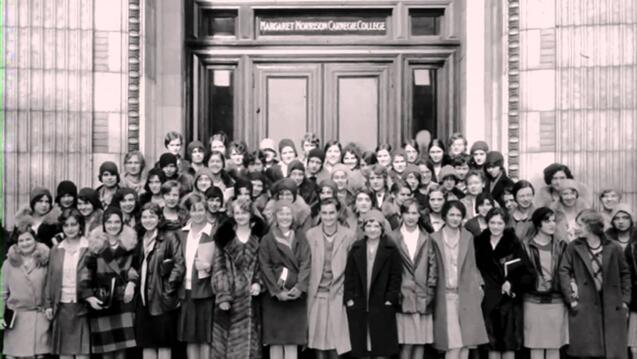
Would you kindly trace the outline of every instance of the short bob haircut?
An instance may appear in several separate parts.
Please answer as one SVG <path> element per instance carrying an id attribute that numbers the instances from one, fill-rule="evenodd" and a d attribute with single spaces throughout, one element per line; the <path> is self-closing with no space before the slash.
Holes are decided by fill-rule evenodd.
<path id="1" fill-rule="evenodd" d="M 393 148 L 390 143 L 380 143 L 376 148 L 374 152 L 377 153 L 382 150 L 386 150 L 390 155 L 391 156 Z"/>
<path id="2" fill-rule="evenodd" d="M 407 212 L 412 205 L 415 205 L 419 214 L 420 214 L 421 210 L 421 207 L 417 200 L 413 198 L 408 198 L 410 199 L 406 199 L 400 207 L 400 213 L 403 214 Z"/>
<path id="3" fill-rule="evenodd" d="M 141 151 L 135 150 L 127 153 L 126 154 L 124 158 L 124 164 L 126 164 L 131 158 L 136 157 L 137 157 L 140 163 L 140 172 L 144 170 L 146 165 L 146 164 L 144 156 Z"/>
<path id="4" fill-rule="evenodd" d="M 505 224 L 506 225 L 507 224 L 509 220 L 509 216 L 507 212 L 507 211 L 502 208 L 498 207 L 493 207 L 487 214 L 485 218 L 485 219 L 487 223 L 493 218 L 497 216 L 500 216 Z"/>
<path id="5" fill-rule="evenodd" d="M 590 232 L 596 235 L 602 239 L 604 238 L 604 219 L 602 215 L 598 212 L 592 209 L 584 209 L 576 216 L 576 221 L 581 223 L 587 227 Z"/>
<path id="6" fill-rule="evenodd" d="M 265 163 L 265 153 L 261 150 L 256 150 L 245 154 L 243 160 L 243 166 L 247 168 L 250 164 L 251 165 L 255 164 L 257 160 L 263 164 Z"/>
<path id="7" fill-rule="evenodd" d="M 420 154 L 420 148 L 418 144 L 415 139 L 407 139 L 402 143 L 401 148 L 404 150 L 406 150 L 407 146 L 414 148 L 415 151 L 419 154 Z"/>
<path id="8" fill-rule="evenodd" d="M 468 143 L 466 139 L 463 134 L 459 132 L 454 132 L 450 137 L 448 142 L 448 146 L 451 147 L 454 142 L 459 139 L 461 139 L 463 142 L 465 147 L 467 147 Z"/>
<path id="9" fill-rule="evenodd" d="M 232 141 L 229 146 L 228 150 L 228 154 L 232 154 L 233 150 L 239 154 L 244 155 L 247 153 L 247 146 L 245 142 L 243 141 Z"/>
<path id="10" fill-rule="evenodd" d="M 540 207 L 533 212 L 531 219 L 534 226 L 536 230 L 540 229 L 542 225 L 542 222 L 549 220 L 551 216 L 555 215 L 554 211 L 548 207 Z"/>
<path id="11" fill-rule="evenodd" d="M 206 198 L 201 194 L 195 192 L 191 192 L 184 200 L 183 203 L 184 207 L 189 211 L 191 211 L 191 210 L 195 204 L 202 203 L 205 209 L 207 207 L 206 204 Z"/>
<path id="12" fill-rule="evenodd" d="M 361 159 L 365 162 L 365 164 L 369 166 L 374 165 L 378 163 L 377 160 L 376 153 L 371 151 L 367 151 L 362 153 Z"/>
<path id="13" fill-rule="evenodd" d="M 334 205 L 336 209 L 336 210 L 338 213 L 341 209 L 341 203 L 335 198 L 327 198 L 321 201 L 320 200 L 320 205 L 321 209 L 323 206 L 332 205 Z"/>
<path id="14" fill-rule="evenodd" d="M 563 171 L 568 179 L 572 179 L 574 178 L 568 166 L 558 163 L 554 163 L 544 168 L 543 173 L 544 181 L 546 185 L 550 185 L 552 181 L 553 176 L 559 171 Z"/>
<path id="15" fill-rule="evenodd" d="M 342 154 L 343 150 L 343 148 L 341 144 L 338 140 L 331 140 L 326 143 L 324 147 L 324 151 L 326 154 L 330 147 L 337 146 L 339 150 Z"/>
<path id="16" fill-rule="evenodd" d="M 314 133 L 308 132 L 309 133 L 305 133 L 300 142 L 302 148 L 305 142 L 310 143 L 317 148 L 319 148 L 320 144 L 320 140 L 318 136 Z"/>
<path id="17" fill-rule="evenodd" d="M 85 224 L 85 220 L 81 213 L 77 209 L 73 208 L 64 209 L 58 218 L 59 224 L 61 229 L 65 222 L 70 218 L 74 218 L 79 225 L 80 231 L 79 229 L 80 236 L 85 235 L 84 230 Z"/>
<path id="18" fill-rule="evenodd" d="M 428 153 L 433 147 L 439 147 L 442 151 L 442 152 L 446 154 L 446 148 L 444 143 L 441 139 L 437 139 L 437 138 L 432 140 L 427 149 Z"/>
<path id="19" fill-rule="evenodd" d="M 252 202 L 251 200 L 243 199 L 244 198 L 233 201 L 231 204 L 231 210 L 230 215 L 232 216 L 236 210 L 236 208 L 238 208 L 246 212 L 250 213 L 251 218 L 252 216 Z"/>
<path id="20" fill-rule="evenodd" d="M 482 171 L 474 170 L 470 170 L 465 177 L 465 181 L 468 181 L 469 178 L 474 176 L 479 178 L 483 183 L 483 185 L 486 180 L 485 181 L 485 176 L 483 172 Z"/>
<path id="21" fill-rule="evenodd" d="M 211 136 L 209 139 L 208 144 L 210 148 L 211 146 L 213 141 L 219 141 L 223 143 L 224 147 L 227 147 L 228 141 L 228 137 L 226 133 L 222 131 L 219 131 Z"/>
<path id="22" fill-rule="evenodd" d="M 387 185 L 388 172 L 386 167 L 383 166 L 379 164 L 373 164 L 367 173 L 367 180 L 368 178 L 368 181 L 372 174 L 383 177 L 385 181 L 385 185 Z"/>
<path id="23" fill-rule="evenodd" d="M 511 194 L 513 194 L 515 200 L 517 201 L 517 193 L 521 190 L 525 188 L 530 188 L 532 192 L 533 195 L 535 195 L 535 190 L 531 182 L 530 182 L 526 180 L 520 180 L 514 184 L 511 190 Z"/>
<path id="24" fill-rule="evenodd" d="M 169 143 L 173 141 L 174 140 L 179 139 L 181 144 L 183 145 L 184 143 L 184 139 L 182 134 L 178 132 L 174 131 L 170 131 L 165 135 L 164 142 L 165 147 L 167 147 Z"/>
<path id="25" fill-rule="evenodd" d="M 489 202 L 495 209 L 496 203 L 496 202 L 490 193 L 483 192 L 479 194 L 478 194 L 475 201 L 475 207 L 474 209 L 477 214 L 479 212 L 478 208 L 484 204 L 485 202 Z"/>
<path id="26" fill-rule="evenodd" d="M 346 153 L 349 153 L 353 155 L 356 159 L 356 166 L 355 164 L 354 169 L 358 169 L 360 165 L 361 157 L 361 153 L 359 148 L 354 143 L 350 143 L 344 147 L 342 153 L 341 162 L 343 162 Z"/>
<path id="27" fill-rule="evenodd" d="M 181 188 L 181 184 L 178 181 L 174 180 L 168 180 L 161 185 L 161 190 L 160 192 L 162 196 L 167 194 L 170 193 L 173 188 L 177 188 L 179 192 Z"/>
<path id="28" fill-rule="evenodd" d="M 441 212 L 442 219 L 446 221 L 446 218 L 449 211 L 454 208 L 458 209 L 461 213 L 462 218 L 465 218 L 466 214 L 466 210 L 465 206 L 459 201 L 457 200 L 453 200 L 451 201 L 447 201 L 443 206 Z"/>

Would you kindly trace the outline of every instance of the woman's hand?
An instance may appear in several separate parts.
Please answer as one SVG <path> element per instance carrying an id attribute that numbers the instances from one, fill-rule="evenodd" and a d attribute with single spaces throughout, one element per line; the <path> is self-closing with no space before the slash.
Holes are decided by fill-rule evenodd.
<path id="1" fill-rule="evenodd" d="M 347 307 L 353 307 L 354 305 L 354 301 L 350 299 L 350 300 L 347 301 L 346 304 Z"/>
<path id="2" fill-rule="evenodd" d="M 509 281 L 505 281 L 501 287 L 502 293 L 507 295 L 513 297 L 511 290 L 511 284 Z"/>
<path id="3" fill-rule="evenodd" d="M 211 266 L 210 264 L 200 260 L 199 259 L 198 257 L 195 257 L 194 262 L 195 268 L 199 271 L 204 272 L 208 272 L 211 270 Z"/>
<path id="4" fill-rule="evenodd" d="M 257 283 L 253 283 L 250 289 L 250 292 L 251 296 L 257 296 L 260 294 L 261 290 L 261 288 L 259 284 Z"/>
<path id="5" fill-rule="evenodd" d="M 387 301 L 383 304 L 386 306 L 392 306 L 392 303 L 389 301 Z"/>
<path id="6" fill-rule="evenodd" d="M 132 300 L 134 296 L 135 292 L 135 284 L 132 282 L 128 282 L 125 289 L 123 301 L 125 302 L 123 303 L 130 303 Z"/>
<path id="7" fill-rule="evenodd" d="M 228 311 L 230 308 L 230 303 L 228 302 L 223 302 L 219 304 L 219 308 L 224 311 Z"/>
<path id="8" fill-rule="evenodd" d="M 575 300 L 570 303 L 570 308 L 573 310 L 577 310 L 579 305 L 578 301 L 576 300 Z"/>
<path id="9" fill-rule="evenodd" d="M 278 293 L 277 292 L 276 296 L 278 300 L 282 301 L 286 301 L 290 300 L 290 299 L 289 295 L 287 291 L 282 291 Z"/>
<path id="10" fill-rule="evenodd" d="M 295 287 L 288 292 L 288 295 L 291 300 L 297 299 L 301 296 L 302 292 Z"/>
<path id="11" fill-rule="evenodd" d="M 53 319 L 53 312 L 52 308 L 46 308 L 44 312 L 46 318 L 50 321 Z"/>
<path id="12" fill-rule="evenodd" d="M 86 300 L 89 304 L 94 310 L 99 310 L 103 309 L 101 305 L 103 304 L 103 302 L 95 297 L 94 296 L 92 297 L 86 298 Z"/>

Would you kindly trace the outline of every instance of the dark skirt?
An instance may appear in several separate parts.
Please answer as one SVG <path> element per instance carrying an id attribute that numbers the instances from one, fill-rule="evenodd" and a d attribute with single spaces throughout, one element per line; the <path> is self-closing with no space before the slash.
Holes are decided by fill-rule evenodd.
<path id="1" fill-rule="evenodd" d="M 282 302 L 277 299 L 267 294 L 263 296 L 263 304 L 262 308 L 263 316 L 263 321 L 262 325 L 263 331 L 263 345 L 306 345 L 308 333 L 307 312 L 307 302 L 304 296 L 295 300 Z"/>
<path id="2" fill-rule="evenodd" d="M 515 351 L 521 349 L 523 338 L 523 316 L 522 303 L 508 297 L 502 297 L 500 302 L 492 310 L 488 311 L 483 307 L 484 318 L 490 344 L 490 350 L 499 351 Z"/>
<path id="3" fill-rule="evenodd" d="M 135 335 L 138 346 L 144 348 L 171 348 L 177 341 L 177 326 L 179 310 L 173 310 L 156 316 L 152 316 L 149 311 L 147 306 L 144 306 L 139 299 L 136 311 L 135 320 Z"/>
<path id="4" fill-rule="evenodd" d="M 108 353 L 126 349 L 136 347 L 134 323 L 134 313 L 131 311 L 96 317 L 90 319 L 91 338 L 92 352 L 97 354 L 104 353 Z"/>
<path id="5" fill-rule="evenodd" d="M 191 343 L 212 343 L 213 320 L 214 298 L 191 299 L 191 291 L 188 290 L 184 301 L 181 308 L 180 316 L 178 326 L 178 340 L 182 342 Z"/>
<path id="6" fill-rule="evenodd" d="M 77 315 L 80 311 L 84 310 L 84 305 L 79 303 L 60 303 L 55 317 L 52 322 L 51 338 L 52 354 L 61 355 L 86 355 L 90 354 L 90 331 L 88 317 L 85 315 Z"/>

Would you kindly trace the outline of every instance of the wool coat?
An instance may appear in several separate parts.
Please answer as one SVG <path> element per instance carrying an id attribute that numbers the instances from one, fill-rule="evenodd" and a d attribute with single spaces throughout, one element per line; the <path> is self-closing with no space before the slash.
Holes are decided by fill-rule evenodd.
<path id="1" fill-rule="evenodd" d="M 147 259 L 145 284 L 146 288 L 139 288 L 139 291 L 145 290 L 145 304 L 149 312 L 153 316 L 157 316 L 176 309 L 179 305 L 178 291 L 182 283 L 185 272 L 185 264 L 183 255 L 182 244 L 178 236 L 175 232 L 169 231 L 158 230 L 154 246 L 147 255 Z M 141 269 L 144 258 L 143 237 L 140 237 L 135 260 L 135 267 L 141 275 Z"/>
<path id="2" fill-rule="evenodd" d="M 474 241 L 477 264 L 485 284 L 484 289 L 485 295 L 482 302 L 482 309 L 491 349 L 498 351 L 513 351 L 521 348 L 523 340 L 523 319 L 522 302 L 524 294 L 534 289 L 535 281 L 535 272 L 521 243 L 516 236 L 513 229 L 507 228 L 495 248 L 490 244 L 491 233 L 489 229 L 482 232 Z M 511 284 L 512 296 L 502 294 L 502 286 L 507 280 Z M 505 262 L 519 261 L 507 266 Z"/>
<path id="3" fill-rule="evenodd" d="M 402 260 L 396 244 L 386 236 L 382 236 L 379 243 L 373 267 L 371 271 L 371 282 L 368 292 L 367 263 L 367 253 L 368 249 L 366 237 L 354 243 L 348 257 L 345 271 L 344 292 L 344 301 L 346 305 L 351 300 L 354 304 L 347 307 L 348 323 L 353 356 L 357 357 L 366 356 L 390 356 L 399 352 L 396 319 L 396 312 L 399 307 L 399 303 L 402 272 Z M 371 342 L 371 351 L 367 350 L 367 340 L 368 334 Z"/>
<path id="4" fill-rule="evenodd" d="M 215 255 L 213 269 L 213 284 L 217 305 L 214 316 L 213 331 L 212 357 L 234 359 L 252 358 L 256 359 L 261 358 L 261 320 L 260 301 L 258 296 L 251 296 L 251 285 L 258 284 L 264 291 L 258 257 L 260 238 L 254 228 L 250 237 L 246 243 L 241 243 L 236 236 L 234 219 L 229 219 L 220 224 L 214 238 L 217 248 Z M 230 310 L 224 311 L 217 306 L 222 303 L 230 303 Z"/>
<path id="5" fill-rule="evenodd" d="M 458 260 L 458 293 L 459 301 L 458 312 L 460 323 L 462 342 L 464 346 L 474 346 L 487 343 L 488 339 L 481 307 L 481 302 L 484 295 L 482 290 L 483 280 L 477 268 L 473 237 L 468 231 L 461 229 Z M 432 234 L 433 243 L 437 259 L 438 279 L 440 285 L 436 286 L 434 317 L 434 348 L 443 351 L 449 350 L 449 343 L 447 329 L 446 278 L 447 277 L 444 260 L 444 250 L 445 246 L 443 238 L 442 229 Z"/>
<path id="6" fill-rule="evenodd" d="M 49 256 L 49 250 L 47 246 L 38 242 L 33 256 L 34 264 L 33 268 L 27 269 L 23 266 L 23 260 L 15 244 L 8 249 L 7 257 L 2 267 L 2 294 L 6 308 L 16 311 L 15 327 L 4 331 L 4 341 L 3 354 L 10 356 L 27 357 L 50 353 L 50 323 L 44 314 L 44 289 Z"/>
<path id="7" fill-rule="evenodd" d="M 399 228 L 389 235 L 395 242 L 399 250 L 403 263 L 400 303 L 400 312 L 407 313 L 432 314 L 436 288 L 438 284 L 438 274 L 436 257 L 431 238 L 424 230 L 420 230 L 415 255 L 413 260 L 409 254 L 409 251 Z"/>
<path id="8" fill-rule="evenodd" d="M 630 269 L 619 245 L 603 237 L 602 242 L 602 264 L 603 282 L 600 296 L 595 286 L 591 261 L 587 242 L 583 239 L 578 239 L 568 244 L 560 265 L 560 282 L 563 295 L 569 305 L 577 298 L 578 306 L 569 312 L 569 330 L 570 344 L 567 351 L 569 355 L 577 357 L 603 357 L 609 359 L 627 359 L 627 328 L 626 323 L 627 311 L 622 305 L 630 303 L 631 295 L 631 286 Z M 574 293 L 570 284 L 571 280 L 575 282 L 576 293 Z"/>
<path id="9" fill-rule="evenodd" d="M 351 350 L 351 346 L 349 338 L 349 329 L 347 325 L 347 315 L 343 299 L 345 272 L 348 254 L 350 249 L 356 238 L 356 232 L 339 224 L 335 234 L 331 256 L 331 269 L 333 277 L 329 287 L 329 318 L 326 319 L 335 324 L 337 331 L 331 334 L 335 339 L 337 353 L 342 354 Z M 311 267 L 308 291 L 308 317 L 313 307 L 323 272 L 324 262 L 328 253 L 326 253 L 325 242 L 322 227 L 321 225 L 311 228 L 306 234 L 311 254 Z M 319 315 L 326 316 L 328 313 L 319 313 Z"/>
<path id="10" fill-rule="evenodd" d="M 259 263 L 264 284 L 267 292 L 263 297 L 263 344 L 278 345 L 303 345 L 307 343 L 307 296 L 311 264 L 310 251 L 305 234 L 301 231 L 295 231 L 290 235 L 294 236 L 290 247 L 280 242 L 276 238 L 280 232 L 277 227 L 273 226 L 268 234 L 262 238 L 259 251 Z M 302 294 L 299 298 L 287 301 L 281 301 L 275 296 L 284 290 L 289 290 L 296 287 Z M 287 275 L 283 288 L 278 285 L 279 278 L 281 278 L 286 269 Z"/>
<path id="11" fill-rule="evenodd" d="M 502 198 L 504 193 L 505 189 L 510 188 L 515 184 L 506 174 L 507 173 L 502 173 L 498 178 L 494 179 L 487 177 L 485 185 L 485 192 L 490 193 L 495 200 L 504 208 L 504 202 Z"/>
<path id="12" fill-rule="evenodd" d="M 630 311 L 637 312 L 637 232 L 635 232 L 632 237 L 631 242 L 628 246 L 625 251 L 625 255 L 628 265 L 630 269 L 632 286 L 631 286 L 633 293 L 630 304 Z"/>
<path id="13" fill-rule="evenodd" d="M 540 251 L 536 243 L 534 242 L 532 237 L 525 238 L 522 243 L 529 259 L 531 265 L 535 273 L 535 283 L 531 289 L 526 294 L 527 297 L 532 297 L 539 300 L 544 303 L 551 302 L 555 302 L 557 298 L 562 299 L 562 295 L 559 277 L 559 269 L 560 263 L 567 246 L 566 237 L 559 237 L 554 234 L 551 244 L 552 269 L 551 274 L 551 288 L 545 291 L 539 291 L 538 288 L 539 283 L 542 279 L 542 270 L 540 256 Z"/>
<path id="14" fill-rule="evenodd" d="M 63 244 L 63 241 L 52 248 L 50 252 L 49 261 L 45 289 L 45 307 L 53 309 L 53 315 L 55 316 L 59 307 L 61 297 L 64 262 L 66 251 Z M 86 246 L 79 246 L 79 258 L 77 266 L 76 283 L 76 292 L 79 288 L 78 285 L 81 279 L 81 274 L 80 269 L 86 265 L 86 260 L 89 253 L 88 242 L 86 242 Z M 78 312 L 78 315 L 84 315 L 88 313 L 88 308 L 85 304 L 80 312 Z M 87 241 L 83 237 L 80 241 Z"/>

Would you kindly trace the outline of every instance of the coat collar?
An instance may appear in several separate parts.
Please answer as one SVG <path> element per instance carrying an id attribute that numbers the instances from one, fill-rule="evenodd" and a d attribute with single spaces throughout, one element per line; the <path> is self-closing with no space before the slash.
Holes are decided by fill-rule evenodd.
<path id="1" fill-rule="evenodd" d="M 208 235 L 206 236 L 211 236 L 213 228 L 212 224 L 208 222 L 207 222 L 205 226 L 203 228 L 201 232 L 202 233 Z M 191 230 L 191 222 L 189 221 L 182 229 L 182 231 L 187 232 Z"/>
<path id="2" fill-rule="evenodd" d="M 586 241 L 583 239 L 576 239 L 574 242 L 574 248 L 580 257 L 582 261 L 585 265 L 591 276 L 594 277 L 594 272 L 593 270 L 589 252 Z M 610 241 L 604 237 L 601 243 L 603 247 L 602 262 L 602 267 L 603 272 L 607 272 L 610 262 L 607 258 L 609 251 L 607 250 L 610 245 Z"/>
<path id="3" fill-rule="evenodd" d="M 36 241 L 36 247 L 33 256 L 35 263 L 38 267 L 44 267 L 48 265 L 49 253 L 49 248 L 45 245 Z M 7 255 L 8 260 L 10 264 L 14 267 L 20 267 L 23 262 L 23 258 L 18 249 L 17 244 L 13 244 L 9 249 Z"/>
<path id="4" fill-rule="evenodd" d="M 78 249 L 87 248 L 89 247 L 89 241 L 85 238 L 87 237 L 82 236 L 79 241 L 79 245 Z M 62 240 L 58 246 L 59 249 L 63 249 L 66 250 L 68 245 L 66 244 L 67 242 L 66 240 Z"/>
<path id="5" fill-rule="evenodd" d="M 374 281 L 379 274 L 385 262 L 390 257 L 390 249 L 394 246 L 386 235 L 381 236 L 372 270 L 371 283 L 370 287 L 373 286 Z M 363 287 L 367 288 L 367 283 L 365 282 L 367 270 L 366 271 L 367 259 L 367 243 L 366 239 L 362 239 L 355 242 L 352 248 L 354 259 L 363 282 Z"/>
<path id="6" fill-rule="evenodd" d="M 102 252 L 108 245 L 108 235 L 104 232 L 102 226 L 96 228 L 90 233 L 88 241 L 90 251 L 96 254 Z M 137 245 L 137 235 L 135 231 L 131 228 L 125 225 L 124 224 L 122 231 L 118 236 L 118 240 L 119 244 L 125 251 L 129 251 L 135 249 Z"/>
<path id="7" fill-rule="evenodd" d="M 466 229 L 462 228 L 460 230 L 459 248 L 458 263 L 458 270 L 459 276 L 465 261 L 467 254 L 470 245 L 473 245 L 473 236 Z M 438 247 L 444 251 L 445 246 L 443 236 L 442 229 L 431 234 L 434 241 L 438 246 Z"/>

